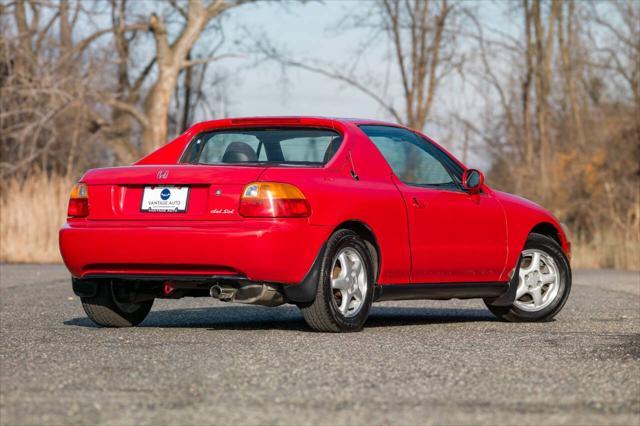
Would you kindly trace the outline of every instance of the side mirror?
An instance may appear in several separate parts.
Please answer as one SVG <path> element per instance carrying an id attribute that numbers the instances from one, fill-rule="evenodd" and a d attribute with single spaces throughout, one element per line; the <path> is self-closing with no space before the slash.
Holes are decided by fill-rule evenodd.
<path id="1" fill-rule="evenodd" d="M 462 179 L 464 188 L 472 193 L 478 193 L 484 183 L 484 175 L 479 170 L 475 169 L 468 169 L 464 171 Z"/>

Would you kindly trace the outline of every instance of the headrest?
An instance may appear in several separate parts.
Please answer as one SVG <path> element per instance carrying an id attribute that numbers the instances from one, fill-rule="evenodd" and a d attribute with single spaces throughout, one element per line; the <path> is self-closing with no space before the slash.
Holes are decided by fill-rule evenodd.
<path id="1" fill-rule="evenodd" d="M 244 142 L 233 142 L 228 145 L 222 158 L 222 163 L 254 162 L 258 160 L 256 153 L 250 145 Z"/>

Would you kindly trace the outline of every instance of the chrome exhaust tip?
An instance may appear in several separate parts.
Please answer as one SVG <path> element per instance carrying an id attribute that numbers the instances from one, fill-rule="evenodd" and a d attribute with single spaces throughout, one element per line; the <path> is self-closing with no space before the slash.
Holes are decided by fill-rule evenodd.
<path id="1" fill-rule="evenodd" d="M 234 300 L 237 289 L 229 287 L 223 287 L 216 284 L 210 288 L 210 294 L 212 298 L 220 299 L 218 300 L 222 301 L 229 302 Z"/>

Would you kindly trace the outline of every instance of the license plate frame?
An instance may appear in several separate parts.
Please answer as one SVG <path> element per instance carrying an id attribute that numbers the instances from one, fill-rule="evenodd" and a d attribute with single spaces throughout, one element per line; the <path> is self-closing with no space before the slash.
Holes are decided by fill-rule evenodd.
<path id="1" fill-rule="evenodd" d="M 164 185 L 154 185 L 152 186 L 144 186 L 141 200 L 140 211 L 146 213 L 186 213 L 189 204 L 190 186 Z"/>

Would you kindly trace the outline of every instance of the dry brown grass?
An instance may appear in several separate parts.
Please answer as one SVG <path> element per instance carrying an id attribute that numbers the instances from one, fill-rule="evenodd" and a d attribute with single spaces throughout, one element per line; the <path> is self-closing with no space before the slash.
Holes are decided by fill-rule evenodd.
<path id="1" fill-rule="evenodd" d="M 590 243 L 582 243 L 579 241 L 574 241 L 572 268 L 606 268 L 636 270 L 640 270 L 640 237 L 638 229 L 630 229 L 627 233 L 623 234 L 601 231 L 596 235 Z"/>
<path id="2" fill-rule="evenodd" d="M 0 202 L 0 262 L 28 263 L 32 262 L 45 263 L 54 263 L 61 262 L 58 245 L 58 231 L 65 221 L 69 192 L 73 183 L 68 179 L 57 176 L 49 177 L 44 174 L 37 174 L 32 176 L 23 183 L 13 179 L 4 182 Z"/>
<path id="3" fill-rule="evenodd" d="M 3 185 L 3 192 L 0 198 L 0 261 L 20 263 L 38 262 L 47 263 L 61 262 L 58 246 L 58 231 L 65 220 L 69 192 L 73 182 L 69 179 L 57 176 L 49 177 L 43 174 L 38 174 L 32 176 L 21 184 L 16 180 L 10 180 Z M 572 265 L 577 268 L 611 268 L 640 270 L 640 230 L 636 227 L 624 233 L 602 231 L 595 235 L 589 243 L 574 242 Z"/>

